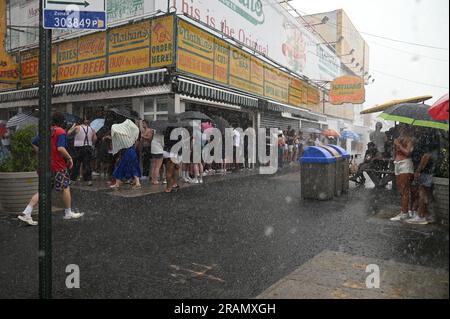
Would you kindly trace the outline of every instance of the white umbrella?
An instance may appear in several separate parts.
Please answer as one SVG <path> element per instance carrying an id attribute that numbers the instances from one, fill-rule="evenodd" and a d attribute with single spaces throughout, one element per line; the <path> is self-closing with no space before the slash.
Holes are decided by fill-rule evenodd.
<path id="1" fill-rule="evenodd" d="M 112 126 L 111 135 L 112 133 L 112 138 L 113 154 L 117 154 L 121 149 L 127 149 L 131 147 L 135 144 L 138 139 L 139 135 L 139 127 L 130 120 L 127 120 L 121 124 L 117 124 Z"/>
<path id="2" fill-rule="evenodd" d="M 39 123 L 39 119 L 31 115 L 31 113 L 20 113 L 16 115 L 9 119 L 6 125 L 7 128 L 14 128 L 17 130 L 19 130 L 27 126 L 32 125 L 36 125 L 36 127 Z"/>
<path id="3" fill-rule="evenodd" d="M 96 131 L 97 132 L 98 132 L 104 127 L 105 123 L 105 119 L 98 118 L 100 119 L 96 119 L 91 122 L 90 127 Z"/>

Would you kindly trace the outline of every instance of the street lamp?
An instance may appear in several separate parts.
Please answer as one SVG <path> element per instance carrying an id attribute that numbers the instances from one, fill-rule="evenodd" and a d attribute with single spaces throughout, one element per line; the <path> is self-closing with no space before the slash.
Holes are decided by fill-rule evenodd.
<path id="1" fill-rule="evenodd" d="M 320 25 L 324 25 L 325 24 L 330 20 L 328 16 L 324 16 L 321 21 L 320 23 L 310 24 L 306 24 L 306 26 L 312 27 Z"/>

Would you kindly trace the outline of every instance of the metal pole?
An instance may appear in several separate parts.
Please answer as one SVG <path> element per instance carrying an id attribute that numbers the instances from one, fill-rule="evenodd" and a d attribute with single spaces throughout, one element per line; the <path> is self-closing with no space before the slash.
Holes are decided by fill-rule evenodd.
<path id="1" fill-rule="evenodd" d="M 52 96 L 51 75 L 52 70 L 51 47 L 51 30 L 47 30 L 43 28 L 43 0 L 40 0 L 39 42 L 39 134 L 40 138 L 39 165 L 39 298 L 44 299 L 50 299 L 52 296 L 52 254 L 51 237 L 52 233 L 51 228 L 51 134 L 51 100 Z"/>

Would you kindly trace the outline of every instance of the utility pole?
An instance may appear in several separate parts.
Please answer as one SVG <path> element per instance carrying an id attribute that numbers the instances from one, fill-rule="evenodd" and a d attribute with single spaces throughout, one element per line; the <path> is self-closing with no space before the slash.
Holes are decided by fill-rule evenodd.
<path id="1" fill-rule="evenodd" d="M 44 29 L 43 20 L 43 16 L 44 0 L 40 0 L 39 39 L 39 134 L 40 138 L 39 153 L 39 257 L 39 299 L 52 299 L 52 246 L 51 195 L 51 128 L 52 86 L 51 80 L 52 78 L 52 55 L 51 43 L 52 31 L 48 29 Z"/>

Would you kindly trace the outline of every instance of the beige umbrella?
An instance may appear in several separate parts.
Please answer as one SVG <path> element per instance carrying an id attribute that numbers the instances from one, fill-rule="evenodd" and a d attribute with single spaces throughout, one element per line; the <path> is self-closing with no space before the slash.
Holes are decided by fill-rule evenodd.
<path id="1" fill-rule="evenodd" d="M 380 105 L 376 105 L 376 106 L 366 110 L 363 111 L 359 114 L 370 114 L 375 113 L 382 112 L 393 106 L 406 103 L 421 103 L 426 101 L 432 98 L 433 97 L 428 95 L 426 96 L 422 96 L 416 97 L 400 100 L 394 100 Z"/>
<path id="2" fill-rule="evenodd" d="M 112 138 L 113 154 L 117 154 L 121 149 L 127 149 L 131 147 L 135 144 L 139 137 L 139 129 L 137 125 L 130 120 L 126 120 L 126 121 L 120 124 L 113 125 L 111 130 Z"/>

